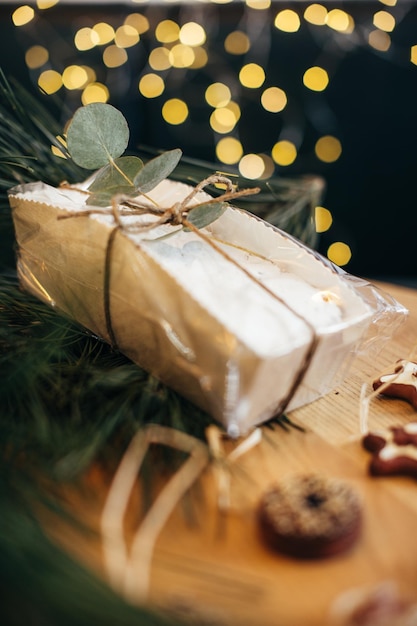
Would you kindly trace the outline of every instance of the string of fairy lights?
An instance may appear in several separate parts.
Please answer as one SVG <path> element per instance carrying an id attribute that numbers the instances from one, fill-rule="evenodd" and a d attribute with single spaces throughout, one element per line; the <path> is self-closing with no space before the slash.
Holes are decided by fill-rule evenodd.
<path id="1" fill-rule="evenodd" d="M 212 135 L 216 160 L 225 166 L 233 166 L 247 179 L 267 179 L 301 160 L 302 131 L 292 122 L 282 123 L 280 132 L 262 152 L 251 151 L 241 136 L 242 103 L 245 97 L 256 103 L 258 110 L 273 116 L 284 117 L 292 105 L 291 95 L 283 85 L 270 81 L 265 50 L 270 51 L 273 37 L 295 35 L 303 26 L 313 30 L 321 51 L 330 45 L 344 55 L 356 46 L 368 46 L 377 54 L 392 54 L 392 34 L 406 13 L 406 5 L 396 0 L 377 0 L 365 23 L 357 24 L 351 12 L 346 9 L 332 7 L 332 3 L 301 3 L 293 8 L 285 8 L 268 0 L 244 0 L 242 16 L 237 24 L 232 24 L 221 40 L 223 60 L 203 91 L 205 125 Z M 216 61 L 212 44 L 214 35 L 219 38 L 219 27 L 204 18 L 203 4 L 228 4 L 234 0 L 213 0 L 199 3 L 191 19 L 175 20 L 158 10 L 156 22 L 149 18 L 152 0 L 132 0 L 123 4 L 125 10 L 107 21 L 76 20 L 66 57 L 56 51 L 59 41 L 53 40 L 49 46 L 41 36 L 38 42 L 32 40 L 24 51 L 26 65 L 42 91 L 47 94 L 64 93 L 79 103 L 106 102 L 112 99 L 115 81 L 106 81 L 106 71 L 123 71 L 133 53 L 145 56 L 138 75 L 131 77 L 136 82 L 137 95 L 144 100 L 153 102 L 163 124 L 181 131 L 192 114 L 193 105 L 183 94 L 175 77 L 196 74 Z M 333 77 L 331 64 L 327 67 L 322 53 L 303 72 L 300 78 L 304 91 L 318 94 L 326 91 Z M 16 28 L 27 29 L 58 4 L 61 0 L 38 0 L 30 4 L 23 4 L 11 10 L 11 20 Z M 312 158 L 323 164 L 334 164 L 343 154 L 343 144 L 336 132 L 322 132 L 315 137 Z M 340 266 L 348 264 L 352 253 L 348 243 L 335 241 L 328 246 L 327 257 Z M 315 215 L 317 233 L 328 231 L 334 222 L 331 209 L 318 205 Z M 409 62 L 417 65 L 417 44 L 409 50 Z M 94 51 L 94 62 L 89 62 L 89 55 Z M 158 3 L 173 6 L 172 0 Z M 225 59 L 233 59 L 228 65 Z"/>

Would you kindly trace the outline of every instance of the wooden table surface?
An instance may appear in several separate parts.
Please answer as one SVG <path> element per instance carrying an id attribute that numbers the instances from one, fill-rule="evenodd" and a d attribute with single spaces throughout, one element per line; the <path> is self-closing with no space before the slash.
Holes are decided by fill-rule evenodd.
<path id="1" fill-rule="evenodd" d="M 362 449 L 359 426 L 359 393 L 362 385 L 399 358 L 406 358 L 417 342 L 417 291 L 384 283 L 383 288 L 409 309 L 410 314 L 395 336 L 385 342 L 377 356 L 355 358 L 345 379 L 334 391 L 313 403 L 292 413 L 291 419 L 304 427 L 304 431 L 263 428 L 262 442 L 240 458 L 231 475 L 231 506 L 227 515 L 219 512 L 216 498 L 218 494 L 215 471 L 209 467 L 192 491 L 189 504 L 194 512 L 192 525 L 181 504 L 176 508 L 157 540 L 150 571 L 149 603 L 170 608 L 184 606 L 201 620 L 196 623 L 278 626 L 326 626 L 342 622 L 335 614 L 335 606 L 354 589 L 365 591 L 387 582 L 394 584 L 401 598 L 417 602 L 417 480 L 399 477 L 375 478 L 368 475 L 369 453 Z M 351 551 L 333 558 L 303 562 L 273 553 L 260 541 L 255 513 L 259 497 L 272 482 L 301 472 L 315 472 L 346 479 L 362 497 L 364 520 L 362 535 Z M 72 525 L 63 531 L 51 526 L 50 535 L 78 559 L 104 577 L 101 542 L 81 539 Z M 417 421 L 416 411 L 405 401 L 378 397 L 370 404 L 369 423 L 371 428 Z M 82 493 L 70 492 L 67 499 L 83 520 L 97 529 L 103 499 L 84 500 Z M 137 492 L 129 507 L 136 512 L 128 517 L 127 534 L 138 524 Z M 90 475 L 87 480 L 101 482 L 97 476 Z M 105 494 L 102 484 L 98 492 Z"/>

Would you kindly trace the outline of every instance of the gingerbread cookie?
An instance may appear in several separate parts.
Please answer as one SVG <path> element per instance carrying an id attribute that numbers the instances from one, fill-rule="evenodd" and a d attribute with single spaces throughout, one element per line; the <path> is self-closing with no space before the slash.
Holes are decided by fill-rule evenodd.
<path id="1" fill-rule="evenodd" d="M 261 500 L 258 511 L 258 517 L 262 536 L 267 545 L 285 554 L 303 559 L 330 557 L 345 551 L 353 545 L 359 536 L 362 523 L 361 503 L 355 491 L 343 481 L 312 474 L 291 477 L 269 489 Z"/>
<path id="2" fill-rule="evenodd" d="M 375 476 L 392 476 L 396 475 L 407 476 L 417 478 L 417 422 L 412 422 L 402 427 L 392 427 L 383 431 L 371 432 L 364 436 L 363 441 L 364 448 L 373 454 L 369 467 L 370 473 Z"/>
<path id="3" fill-rule="evenodd" d="M 381 392 L 384 395 L 408 401 L 417 411 L 417 363 L 412 361 L 400 360 L 395 370 L 392 374 L 384 375 L 377 379 L 373 383 L 373 389 L 376 390 L 386 383 L 389 383 Z"/>

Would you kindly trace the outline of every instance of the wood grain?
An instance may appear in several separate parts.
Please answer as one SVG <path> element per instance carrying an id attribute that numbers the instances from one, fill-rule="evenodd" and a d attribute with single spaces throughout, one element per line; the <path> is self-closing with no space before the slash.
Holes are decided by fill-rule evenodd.
<path id="1" fill-rule="evenodd" d="M 358 356 L 352 363 L 347 376 L 333 392 L 290 415 L 305 431 L 264 428 L 262 442 L 240 459 L 231 475 L 231 508 L 227 514 L 219 513 L 216 498 L 218 493 L 215 472 L 211 466 L 189 497 L 188 505 L 194 512 L 194 524 L 179 505 L 158 539 L 152 563 L 150 604 L 170 610 L 185 606 L 190 616 L 202 618 L 198 623 L 279 626 L 323 626 L 333 624 L 332 609 L 335 601 L 345 592 L 357 587 L 366 589 L 387 581 L 395 582 L 402 596 L 417 602 L 417 485 L 412 479 L 394 478 L 372 478 L 366 473 L 370 455 L 361 447 L 359 427 L 359 394 L 362 383 L 399 358 L 405 358 L 417 341 L 417 291 L 391 285 L 382 286 L 410 310 L 408 318 L 395 336 L 384 344 L 378 354 L 371 359 Z M 354 486 L 362 498 L 364 519 L 362 536 L 352 550 L 335 558 L 304 562 L 272 553 L 262 542 L 257 529 L 256 507 L 262 493 L 270 484 L 292 473 L 315 472 L 344 479 Z M 98 534 L 87 538 L 69 526 L 49 527 L 50 535 L 76 557 L 104 577 Z M 371 404 L 370 419 L 371 425 L 403 424 L 417 418 L 416 413 L 405 401 L 378 398 Z M 81 492 L 70 492 L 66 496 L 74 511 L 87 526 L 97 531 L 99 515 L 106 491 L 106 479 L 98 477 L 95 498 L 85 498 Z M 139 521 L 139 490 L 132 501 L 128 527 L 132 531 Z"/>

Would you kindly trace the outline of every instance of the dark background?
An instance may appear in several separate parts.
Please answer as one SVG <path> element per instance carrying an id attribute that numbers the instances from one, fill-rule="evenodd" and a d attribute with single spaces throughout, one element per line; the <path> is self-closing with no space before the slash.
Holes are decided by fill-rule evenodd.
<path id="1" fill-rule="evenodd" d="M 254 90 L 243 90 L 240 103 L 242 111 L 239 133 L 245 152 L 269 152 L 285 126 L 292 125 L 301 137 L 298 158 L 291 167 L 277 168 L 276 175 L 318 174 L 324 177 L 327 188 L 322 204 L 333 213 L 333 226 L 319 238 L 319 250 L 325 254 L 332 241 L 344 241 L 352 249 L 352 260 L 343 268 L 354 274 L 417 285 L 417 213 L 416 190 L 417 168 L 417 66 L 410 62 L 410 48 L 417 43 L 417 3 L 404 1 L 395 30 L 391 34 L 392 44 L 388 53 L 377 52 L 366 43 L 374 12 L 389 8 L 378 2 L 323 2 L 328 8 L 340 6 L 353 15 L 357 26 L 352 41 L 347 35 L 331 38 L 325 36 L 322 28 L 312 28 L 304 23 L 297 33 L 283 33 L 272 27 L 273 16 L 283 8 L 292 8 L 301 15 L 309 2 L 275 2 L 271 8 L 269 25 L 260 25 L 259 46 L 250 51 L 261 59 L 270 83 L 282 86 L 289 96 L 289 104 L 281 115 L 268 113 L 260 107 Z M 133 146 L 141 143 L 164 149 L 180 146 L 186 156 L 215 161 L 215 137 L 208 124 L 207 106 L 203 97 L 206 86 L 215 80 L 227 80 L 242 66 L 242 58 L 224 54 L 224 37 L 248 18 L 242 4 L 173 6 L 157 5 L 83 5 L 59 4 L 26 27 L 15 28 L 10 18 L 13 7 L 3 4 L 0 8 L 0 63 L 7 76 L 14 76 L 31 88 L 36 88 L 36 74 L 25 67 L 24 52 L 30 45 L 41 44 L 55 51 L 51 62 L 57 70 L 80 59 L 71 58 L 75 49 L 67 44 L 80 26 L 115 20 L 132 11 L 145 13 L 152 24 L 168 18 L 184 21 L 201 21 L 208 34 L 209 64 L 201 70 L 190 72 L 179 70 L 166 77 L 166 90 L 162 98 L 181 97 L 190 104 L 190 116 L 186 123 L 177 127 L 166 124 L 161 117 L 161 100 L 145 100 L 137 90 L 138 76 L 146 69 L 147 54 L 155 42 L 142 38 L 143 45 L 129 51 L 129 61 L 124 67 L 105 71 L 97 78 L 110 86 L 112 103 L 125 113 L 131 129 Z M 314 144 L 322 134 L 332 134 L 340 139 L 343 149 L 340 159 L 332 164 L 321 163 L 314 155 Z M 318 64 L 328 68 L 331 82 L 325 92 L 317 93 L 305 89 L 300 78 L 307 67 Z M 79 93 L 62 93 L 66 112 L 79 106 Z M 99 63 L 99 52 L 84 53 L 84 62 Z M 261 46 L 265 35 L 269 46 Z"/>

